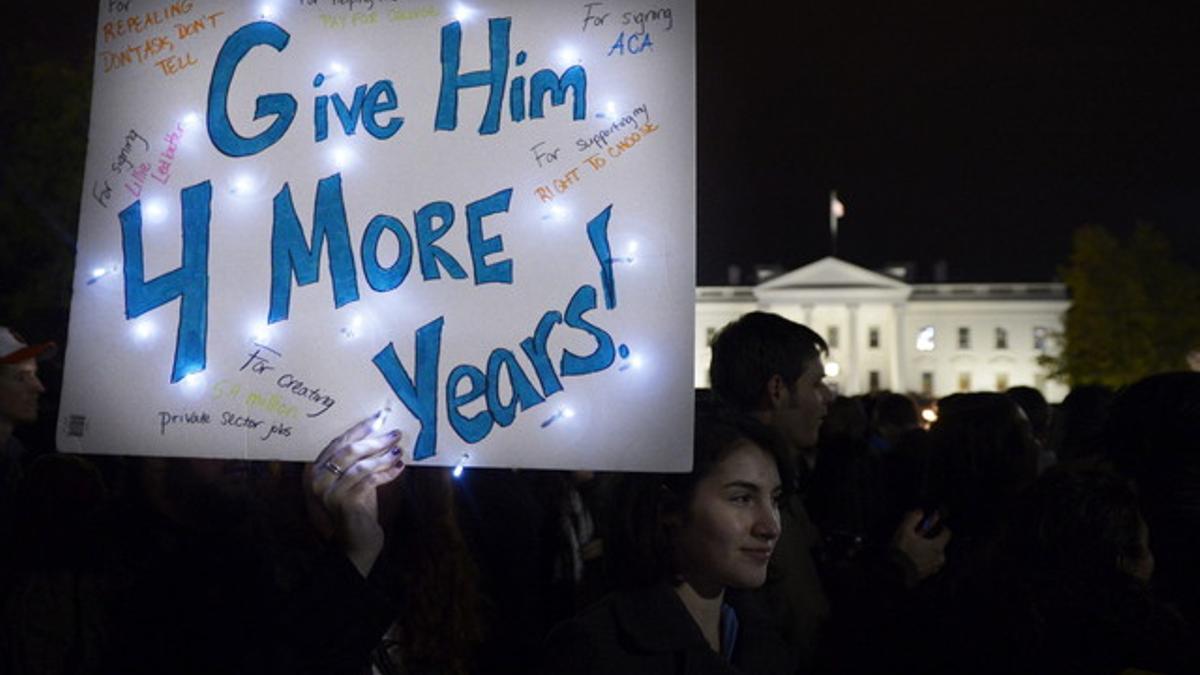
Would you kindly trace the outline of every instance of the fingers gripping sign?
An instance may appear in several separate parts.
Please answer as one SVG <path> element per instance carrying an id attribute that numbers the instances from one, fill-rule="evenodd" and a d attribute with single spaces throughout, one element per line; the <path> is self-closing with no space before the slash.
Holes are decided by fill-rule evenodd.
<path id="1" fill-rule="evenodd" d="M 310 520 L 322 536 L 336 543 L 365 578 L 384 547 L 384 531 L 379 522 L 377 488 L 397 478 L 403 470 L 401 432 L 396 429 L 377 435 L 373 434 L 386 412 L 381 411 L 356 424 L 329 443 L 305 470 L 304 481 Z"/>

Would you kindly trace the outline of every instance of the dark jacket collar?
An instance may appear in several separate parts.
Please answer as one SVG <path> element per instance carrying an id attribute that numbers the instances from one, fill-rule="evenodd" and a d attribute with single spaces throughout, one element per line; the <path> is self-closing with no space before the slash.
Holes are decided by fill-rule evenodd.
<path id="1" fill-rule="evenodd" d="M 700 629 L 674 590 L 668 584 L 661 584 L 650 588 L 616 594 L 613 600 L 613 611 L 620 629 L 636 647 L 647 652 L 672 652 L 696 649 L 710 650 Z"/>

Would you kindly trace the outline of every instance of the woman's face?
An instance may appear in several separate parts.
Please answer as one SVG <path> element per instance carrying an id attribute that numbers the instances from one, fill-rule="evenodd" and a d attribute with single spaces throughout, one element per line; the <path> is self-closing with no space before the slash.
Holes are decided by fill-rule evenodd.
<path id="1" fill-rule="evenodd" d="M 779 500 L 781 492 L 781 483 L 776 464 L 769 454 L 748 440 L 741 440 L 696 486 L 691 500 L 681 521 L 676 524 L 672 538 L 676 568 L 681 577 L 701 593 L 714 594 L 726 587 L 753 588 L 762 585 L 766 578 L 767 565 L 780 532 Z"/>

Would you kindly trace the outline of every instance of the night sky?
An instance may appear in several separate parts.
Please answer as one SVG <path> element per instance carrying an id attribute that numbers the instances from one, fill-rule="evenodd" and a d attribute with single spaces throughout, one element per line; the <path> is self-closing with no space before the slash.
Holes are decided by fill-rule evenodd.
<path id="1" fill-rule="evenodd" d="M 829 254 L 828 191 L 836 187 L 848 211 L 840 226 L 838 256 L 869 268 L 900 260 L 917 260 L 920 280 L 930 280 L 933 261 L 947 259 L 951 281 L 1050 280 L 1069 254 L 1071 231 L 1084 224 L 1099 224 L 1124 235 L 1140 220 L 1152 222 L 1167 234 L 1178 258 L 1199 267 L 1200 149 L 1195 128 L 1200 119 L 1200 46 L 1194 19 L 1130 4 L 1114 11 L 1105 3 L 983 1 L 921 3 L 802 2 L 787 10 L 747 10 L 756 3 L 702 3 L 699 42 L 699 284 L 724 284 L 728 264 L 778 263 L 788 270 Z"/>
<path id="2" fill-rule="evenodd" d="M 1179 258 L 1200 268 L 1200 237 L 1195 234 L 1200 206 L 1200 27 L 1181 13 L 1132 5 L 1114 9 L 1096 2 L 942 1 L 917 3 L 801 2 L 783 9 L 761 3 L 705 1 L 700 2 L 698 81 L 699 110 L 698 283 L 724 284 L 727 266 L 775 263 L 791 269 L 829 254 L 828 191 L 837 188 L 848 211 L 840 227 L 839 256 L 870 268 L 891 261 L 916 260 L 921 280 L 929 280 L 933 262 L 945 258 L 953 281 L 1049 280 L 1068 256 L 1071 231 L 1084 224 L 1101 224 L 1125 234 L 1140 220 L 1152 222 L 1167 234 Z M 96 3 L 82 0 L 82 10 L 54 22 L 8 24 L 7 52 L 15 58 L 86 58 L 92 47 Z"/>

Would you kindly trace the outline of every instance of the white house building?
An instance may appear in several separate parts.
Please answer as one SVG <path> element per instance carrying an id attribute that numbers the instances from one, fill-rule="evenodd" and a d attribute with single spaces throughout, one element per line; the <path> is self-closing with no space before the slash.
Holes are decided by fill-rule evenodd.
<path id="1" fill-rule="evenodd" d="M 831 256 L 754 286 L 698 287 L 696 297 L 695 386 L 708 387 L 709 343 L 717 330 L 750 310 L 770 311 L 806 325 L 823 335 L 831 347 L 826 369 L 828 381 L 841 393 L 851 395 L 875 390 L 910 391 L 937 398 L 960 391 L 1001 391 L 1017 385 L 1035 386 L 1052 402 L 1060 401 L 1068 391 L 1064 384 L 1048 380 L 1037 358 L 1058 348 L 1050 334 L 1062 331 L 1062 318 L 1070 303 L 1063 283 L 909 284 Z"/>

